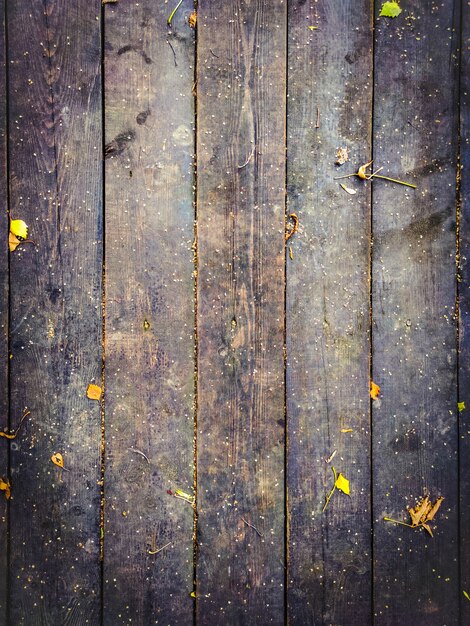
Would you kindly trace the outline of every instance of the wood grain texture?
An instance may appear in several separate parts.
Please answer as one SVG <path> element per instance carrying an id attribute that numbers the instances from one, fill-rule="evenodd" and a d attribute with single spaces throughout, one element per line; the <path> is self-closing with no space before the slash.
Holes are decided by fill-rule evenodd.
<path id="1" fill-rule="evenodd" d="M 470 593 L 470 429 L 470 4 L 463 2 L 462 7 L 461 65 L 460 70 L 460 228 L 460 247 L 458 291 L 459 295 L 459 401 L 465 403 L 465 407 L 460 414 L 459 445 L 460 473 L 460 578 L 461 624 L 470 621 L 470 603 L 461 591 L 465 590 Z"/>
<path id="2" fill-rule="evenodd" d="M 99 523 L 100 435 L 100 405 L 85 398 L 87 384 L 101 377 L 101 155 L 100 1 L 80 0 L 70 3 L 54 1 L 14 0 L 8 1 L 9 75 L 9 135 L 11 216 L 25 220 L 36 245 L 23 244 L 11 256 L 11 425 L 17 424 L 26 405 L 31 413 L 11 447 L 11 475 L 12 481 L 10 599 L 12 624 L 99 624 L 100 602 Z M 62 452 L 68 472 L 54 466 L 50 455 Z"/>
<path id="3" fill-rule="evenodd" d="M 282 624 L 284 616 L 284 391 L 283 341 L 284 323 L 284 260 L 286 3 L 257 0 L 228 2 L 205 0 L 199 3 L 198 34 L 198 190 L 198 356 L 197 493 L 198 515 L 197 622 L 203 624 Z"/>
<path id="4" fill-rule="evenodd" d="M 382 389 L 381 398 L 373 403 L 373 472 L 375 607 L 376 621 L 381 624 L 457 624 L 459 612 L 458 566 L 458 500 L 456 340 L 455 307 L 456 298 L 455 253 L 457 128 L 459 3 L 449 0 L 424 6 L 419 0 L 411 0 L 397 19 L 377 18 L 375 54 L 374 168 L 383 167 L 383 174 L 416 183 L 416 190 L 378 180 L 373 183 L 373 379 Z M 425 532 L 383 522 L 383 516 L 406 520 L 406 509 L 425 493 L 446 498 L 436 518 L 434 539 Z M 376 17 L 382 4 L 376 1 Z"/>
<path id="5" fill-rule="evenodd" d="M 5 0 L 0 0 L 0 212 L 0 359 L 0 386 L 2 390 L 0 397 L 0 428 L 8 427 L 8 411 L 9 407 L 8 376 L 9 363 L 8 352 L 9 263 L 8 254 L 8 234 L 9 228 L 7 182 L 7 96 L 6 63 L 5 18 Z M 7 618 L 7 586 L 8 574 L 7 551 L 8 508 L 7 501 L 2 491 L 0 497 L 0 624 L 6 624 Z M 4 439 L 0 439 L 0 478 L 8 479 L 8 442 Z"/>
<path id="6" fill-rule="evenodd" d="M 194 218 L 193 197 L 194 107 L 192 89 L 194 78 L 194 31 L 187 25 L 193 2 L 186 0 L 176 13 L 169 32 L 167 21 L 172 6 L 145 0 L 138 3 L 122 3 L 105 6 L 106 245 L 105 416 L 106 459 L 105 468 L 104 622 L 112 626 L 119 624 L 191 624 L 193 615 L 193 510 L 191 504 L 166 493 L 179 488 L 192 495 L 193 475 L 194 401 L 194 311 L 193 258 Z M 159 554 L 148 553 L 167 545 Z"/>
<path id="7" fill-rule="evenodd" d="M 338 182 L 334 177 L 357 171 L 358 167 L 370 159 L 372 102 L 372 10 L 367 0 L 329 1 L 307 3 L 291 0 L 289 7 L 288 115 L 287 165 L 288 212 L 299 215 L 299 232 L 288 242 L 294 258 L 287 257 L 287 298 L 286 309 L 287 343 L 288 489 L 288 615 L 291 624 L 368 624 L 371 619 L 370 456 L 369 341 L 370 184 L 353 178 Z M 351 498 L 338 492 L 322 514 L 325 497 L 334 484 L 332 465 L 351 481 Z M 337 148 L 348 148 L 350 161 L 340 167 L 335 165 Z M 357 193 L 350 196 L 339 186 L 342 181 Z M 335 452 L 332 462 L 324 462 Z"/>

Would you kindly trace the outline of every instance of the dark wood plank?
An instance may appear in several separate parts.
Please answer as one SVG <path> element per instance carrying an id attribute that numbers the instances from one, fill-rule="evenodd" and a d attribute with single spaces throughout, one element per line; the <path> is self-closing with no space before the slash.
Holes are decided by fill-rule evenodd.
<path id="1" fill-rule="evenodd" d="M 26 221 L 30 228 L 30 236 L 38 245 L 24 244 L 11 255 L 11 423 L 17 423 L 26 405 L 31 413 L 11 447 L 11 475 L 12 479 L 10 600 L 12 624 L 99 624 L 100 605 L 99 517 L 100 505 L 100 405 L 85 398 L 87 384 L 101 378 L 101 203 L 102 187 L 100 37 L 100 0 L 78 0 L 74 2 L 12 0 L 8 5 L 9 69 L 9 135 L 11 214 Z M 68 472 L 52 465 L 51 454 L 62 452 Z"/>
<path id="2" fill-rule="evenodd" d="M 8 389 L 8 370 L 9 366 L 8 347 L 8 311 L 9 271 L 8 248 L 8 223 L 7 166 L 6 139 L 7 125 L 7 103 L 5 21 L 5 0 L 0 0 L 0 205 L 1 209 L 0 222 L 0 384 L 2 391 L 0 398 L 0 429 L 8 425 L 9 394 Z M 7 582 L 8 576 L 7 551 L 8 507 L 4 492 L 0 492 L 0 623 L 7 624 Z M 7 481 L 9 476 L 8 463 L 8 442 L 4 439 L 0 439 L 0 477 Z"/>
<path id="3" fill-rule="evenodd" d="M 198 285 L 198 385 L 197 488 L 199 557 L 197 569 L 197 621 L 204 624 L 284 623 L 284 376 L 283 353 L 284 313 L 285 110 L 286 4 L 261 0 L 227 2 L 220 0 L 199 2 L 198 55 Z"/>
<path id="4" fill-rule="evenodd" d="M 374 167 L 384 167 L 382 174 L 415 182 L 416 190 L 378 180 L 373 183 L 373 379 L 382 389 L 381 399 L 373 403 L 373 471 L 375 611 L 379 624 L 458 624 L 459 609 L 458 570 L 458 465 L 455 303 L 456 299 L 456 223 L 457 89 L 459 3 L 449 0 L 428 7 L 418 0 L 411 0 L 397 19 L 377 18 L 375 56 Z M 384 515 L 399 519 L 409 518 L 404 507 L 413 506 L 422 494 L 446 497 L 436 517 L 434 539 L 425 532 L 383 522 Z M 376 2 L 376 17 L 382 3 Z"/>
<path id="5" fill-rule="evenodd" d="M 192 624 L 193 615 L 193 510 L 191 504 L 166 494 L 178 488 L 192 495 L 193 478 L 194 398 L 194 252 L 193 163 L 194 141 L 194 32 L 187 23 L 193 1 L 185 0 L 173 19 L 170 33 L 166 23 L 173 5 L 146 0 L 135 3 L 121 3 L 105 7 L 106 249 L 106 386 L 106 416 L 104 606 L 104 624 Z M 167 545 L 159 554 L 148 553 Z"/>
<path id="6" fill-rule="evenodd" d="M 299 215 L 300 231 L 288 241 L 293 258 L 287 255 L 287 373 L 289 553 L 288 568 L 288 613 L 291 624 L 368 624 L 371 619 L 370 457 L 369 343 L 370 185 L 361 180 L 334 181 L 334 177 L 353 172 L 370 158 L 372 97 L 372 9 L 368 1 L 305 3 L 292 0 L 289 4 L 289 36 L 287 148 L 288 212 Z M 350 480 L 351 498 L 338 492 L 323 513 L 325 497 L 334 484 L 332 465 Z M 340 167 L 335 164 L 337 148 L 348 147 L 350 161 Z M 350 196 L 340 186 L 341 181 L 357 192 Z M 324 461 L 335 454 L 330 463 Z"/>
<path id="7" fill-rule="evenodd" d="M 459 363 L 459 401 L 464 403 L 465 407 L 460 413 L 460 526 L 460 563 L 461 587 L 459 591 L 461 604 L 461 624 L 470 621 L 470 602 L 463 594 L 464 589 L 470 595 L 470 427 L 470 6 L 463 2 L 462 23 L 460 82 L 460 148 L 461 152 L 460 173 L 460 246 L 458 291 L 459 299 L 459 338 L 460 342 Z"/>

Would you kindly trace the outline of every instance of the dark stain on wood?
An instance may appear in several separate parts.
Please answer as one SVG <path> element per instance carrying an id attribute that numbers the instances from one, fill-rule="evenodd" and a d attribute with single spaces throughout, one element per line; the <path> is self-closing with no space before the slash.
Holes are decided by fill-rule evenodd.
<path id="1" fill-rule="evenodd" d="M 119 134 L 111 141 L 105 145 L 104 154 L 106 159 L 117 156 L 123 153 L 128 147 L 131 142 L 135 141 L 136 135 L 135 130 L 128 130 Z"/>

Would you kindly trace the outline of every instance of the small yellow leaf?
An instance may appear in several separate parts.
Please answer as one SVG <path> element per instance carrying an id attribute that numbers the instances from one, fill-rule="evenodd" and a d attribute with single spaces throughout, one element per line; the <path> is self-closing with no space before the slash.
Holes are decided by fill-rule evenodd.
<path id="1" fill-rule="evenodd" d="M 197 23 L 197 15 L 196 11 L 193 11 L 189 16 L 188 21 L 189 25 L 191 28 L 195 28 Z"/>
<path id="2" fill-rule="evenodd" d="M 464 411 L 466 407 L 465 408 L 465 403 L 463 400 L 462 402 L 458 402 L 457 407 L 458 405 L 458 410 L 459 412 L 463 412 Z"/>
<path id="3" fill-rule="evenodd" d="M 335 487 L 347 495 L 350 495 L 350 484 L 348 479 L 341 473 L 337 476 L 337 478 L 335 483 Z"/>
<path id="4" fill-rule="evenodd" d="M 380 394 L 380 386 L 371 381 L 370 384 L 370 397 L 374 400 L 378 399 L 378 398 Z"/>
<path id="5" fill-rule="evenodd" d="M 312 25 L 308 26 L 309 30 L 313 31 L 318 30 L 318 26 L 310 26 Z"/>
<path id="6" fill-rule="evenodd" d="M 193 590 L 190 594 L 190 597 L 195 598 L 196 598 L 196 594 Z"/>
<path id="7" fill-rule="evenodd" d="M 27 239 L 28 235 L 28 227 L 26 223 L 22 220 L 17 219 L 10 221 L 10 232 L 16 237 L 20 240 Z"/>
<path id="8" fill-rule="evenodd" d="M 87 390 L 87 396 L 89 399 L 96 400 L 100 400 L 102 391 L 101 387 L 97 385 L 93 384 L 89 384 Z"/>
<path id="9" fill-rule="evenodd" d="M 353 429 L 351 428 L 343 428 L 339 431 L 342 433 L 348 433 L 353 432 Z"/>
<path id="10" fill-rule="evenodd" d="M 8 480 L 4 482 L 3 478 L 0 478 L 0 491 L 4 491 L 5 493 L 5 497 L 8 501 L 9 500 L 11 496 L 10 484 Z"/>
<path id="11" fill-rule="evenodd" d="M 63 458 L 61 453 L 54 453 L 51 457 L 51 461 L 57 466 L 61 468 L 64 468 L 64 463 Z"/>
<path id="12" fill-rule="evenodd" d="M 463 594 L 465 598 L 469 601 L 470 601 L 470 596 L 467 591 L 463 590 Z"/>

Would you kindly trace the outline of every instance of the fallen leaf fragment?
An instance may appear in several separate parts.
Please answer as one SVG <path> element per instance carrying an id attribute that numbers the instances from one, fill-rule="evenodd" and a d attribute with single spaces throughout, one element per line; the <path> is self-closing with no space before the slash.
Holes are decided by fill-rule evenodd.
<path id="1" fill-rule="evenodd" d="M 63 457 L 61 453 L 54 453 L 51 457 L 51 461 L 57 466 L 61 468 L 64 468 L 64 464 Z"/>
<path id="2" fill-rule="evenodd" d="M 193 497 L 189 494 L 179 489 L 176 489 L 174 493 L 172 491 L 172 495 L 177 498 L 182 499 L 191 504 L 192 505 L 194 505 L 194 497 Z"/>
<path id="3" fill-rule="evenodd" d="M 25 410 L 18 426 L 16 430 L 12 433 L 0 432 L 0 437 L 2 437 L 9 440 L 14 440 L 16 437 L 18 433 L 24 419 L 29 415 L 30 415 L 30 411 Z"/>
<path id="4" fill-rule="evenodd" d="M 193 590 L 190 594 L 190 597 L 195 598 L 196 598 L 196 594 Z"/>
<path id="5" fill-rule="evenodd" d="M 353 432 L 353 429 L 351 428 L 343 428 L 339 431 L 342 433 L 348 433 Z"/>
<path id="6" fill-rule="evenodd" d="M 335 164 L 339 165 L 343 165 L 345 163 L 349 160 L 349 151 L 347 147 L 339 147 L 336 152 L 336 159 Z"/>
<path id="7" fill-rule="evenodd" d="M 287 242 L 294 234 L 298 229 L 299 220 L 297 215 L 294 213 L 290 213 L 292 214 L 289 214 L 287 219 L 292 221 L 292 227 L 289 229 L 286 228 L 285 241 Z"/>
<path id="8" fill-rule="evenodd" d="M 318 30 L 318 26 L 314 26 L 310 25 L 308 26 L 309 30 L 313 31 Z"/>
<path id="9" fill-rule="evenodd" d="M 5 493 L 5 497 L 8 501 L 11 497 L 11 493 L 10 484 L 8 480 L 5 481 L 3 478 L 0 478 L 0 491 L 4 491 Z"/>
<path id="10" fill-rule="evenodd" d="M 386 1 L 382 6 L 381 11 L 378 15 L 385 17 L 394 18 L 398 16 L 402 11 L 401 7 L 399 6 L 398 2 L 394 1 Z"/>
<path id="11" fill-rule="evenodd" d="M 351 195 L 356 195 L 357 191 L 349 187 L 342 183 L 340 183 L 341 188 L 346 192 Z"/>
<path id="12" fill-rule="evenodd" d="M 12 252 L 21 244 L 21 242 L 10 230 L 9 237 L 9 251 Z"/>
<path id="13" fill-rule="evenodd" d="M 378 385 L 372 381 L 370 383 L 370 397 L 374 400 L 378 399 L 381 390 L 379 385 Z"/>
<path id="14" fill-rule="evenodd" d="M 458 407 L 458 411 L 459 413 L 464 411 L 466 407 L 465 408 L 465 403 L 463 400 L 462 402 L 458 402 L 457 407 Z"/>
<path id="15" fill-rule="evenodd" d="M 188 19 L 189 26 L 192 28 L 195 28 L 197 23 L 197 15 L 196 11 L 193 11 L 190 15 Z"/>
<path id="16" fill-rule="evenodd" d="M 89 384 L 87 390 L 87 396 L 89 399 L 96 400 L 100 400 L 102 391 L 101 387 L 97 385 L 93 384 Z"/>
<path id="17" fill-rule="evenodd" d="M 467 591 L 463 590 L 463 594 L 465 598 L 469 601 L 470 601 L 470 596 Z"/>

